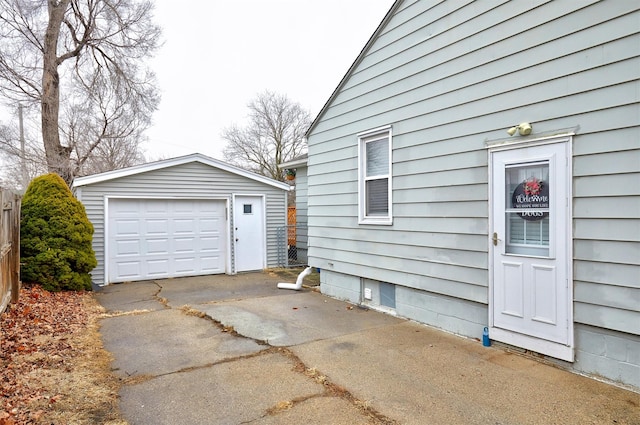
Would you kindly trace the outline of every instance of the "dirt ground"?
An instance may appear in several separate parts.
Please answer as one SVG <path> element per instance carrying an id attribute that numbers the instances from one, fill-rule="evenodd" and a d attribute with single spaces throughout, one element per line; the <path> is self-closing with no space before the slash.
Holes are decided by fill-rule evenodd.
<path id="1" fill-rule="evenodd" d="M 110 366 L 112 359 L 109 353 L 104 350 L 98 330 L 98 321 L 103 311 L 90 292 L 69 292 L 49 293 L 37 285 L 26 285 L 21 288 L 19 303 L 10 306 L 0 317 L 1 344 L 0 361 L 0 425 L 29 424 L 127 424 L 119 418 L 117 406 L 118 380 L 111 372 Z"/>

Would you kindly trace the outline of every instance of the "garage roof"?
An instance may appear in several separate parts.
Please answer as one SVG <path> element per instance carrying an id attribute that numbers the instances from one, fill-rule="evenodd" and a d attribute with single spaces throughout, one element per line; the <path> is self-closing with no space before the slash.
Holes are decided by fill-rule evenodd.
<path id="1" fill-rule="evenodd" d="M 74 188 L 124 177 L 175 166 L 193 162 L 197 162 L 257 181 L 287 191 L 291 189 L 289 185 L 255 173 L 247 171 L 229 164 L 201 154 L 196 153 L 189 155 L 163 160 L 148 163 L 102 173 L 76 178 L 73 183 Z"/>

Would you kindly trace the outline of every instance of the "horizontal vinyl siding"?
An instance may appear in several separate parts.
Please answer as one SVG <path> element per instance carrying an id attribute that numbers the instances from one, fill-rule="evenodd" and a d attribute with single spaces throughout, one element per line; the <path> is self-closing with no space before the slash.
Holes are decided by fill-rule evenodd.
<path id="1" fill-rule="evenodd" d="M 574 174 L 574 256 L 575 322 L 640 335 L 640 127 L 636 127 L 592 134 L 577 139 L 573 162 Z M 636 105 L 638 110 L 637 124 L 640 120 L 640 106 Z"/>
<path id="2" fill-rule="evenodd" d="M 105 252 L 104 253 L 105 242 L 104 207 L 104 203 L 102 194 L 96 193 L 89 188 L 83 187 L 81 191 L 81 201 L 85 208 L 88 219 L 92 222 L 94 229 L 92 244 L 98 263 L 96 267 L 91 272 L 93 282 L 99 285 L 104 284 L 105 276 L 104 266 Z"/>
<path id="3" fill-rule="evenodd" d="M 278 259 L 278 228 L 287 225 L 287 211 L 286 192 L 272 189 L 268 191 L 265 187 L 261 192 L 253 192 L 256 193 L 266 193 L 266 233 L 267 251 L 266 253 L 267 267 L 275 267 L 279 264 Z M 239 190 L 235 193 L 241 193 Z"/>
<path id="4" fill-rule="evenodd" d="M 307 167 L 301 167 L 297 169 L 295 189 L 296 203 L 296 221 L 299 226 L 307 226 L 308 222 L 308 188 Z"/>
<path id="5" fill-rule="evenodd" d="M 574 8 L 572 2 L 553 2 L 531 13 L 545 15 L 545 19 L 533 19 L 520 2 L 510 2 L 490 12 L 495 19 L 491 25 L 471 30 L 483 32 L 468 38 L 461 25 L 405 50 L 401 39 L 378 50 L 389 57 L 384 62 L 374 64 L 355 73 L 315 130 L 317 134 L 368 118 L 360 113 L 360 108 L 371 107 L 373 112 L 390 114 L 389 122 L 412 118 L 411 110 L 419 117 L 429 110 L 429 120 L 415 123 L 406 122 L 407 130 L 429 128 L 498 112 L 506 112 L 518 122 L 519 116 L 510 112 L 526 105 L 538 105 L 542 102 L 588 92 L 598 87 L 634 80 L 634 63 L 637 59 L 637 49 L 630 48 L 634 40 L 629 40 L 629 25 L 637 25 L 637 16 L 625 14 L 635 6 L 628 2 L 608 2 L 580 10 L 563 17 L 560 10 L 550 26 L 535 28 L 535 24 L 550 20 L 546 16 L 558 8 Z M 591 77 L 604 65 L 615 66 L 617 72 L 607 73 L 596 78 Z M 423 37 L 431 32 L 426 25 L 415 33 L 405 37 Z M 574 104 L 572 109 L 591 110 L 591 104 Z M 594 25 L 602 19 L 617 17 L 607 25 Z M 510 28 L 504 28 L 496 24 L 501 21 Z M 494 107 L 486 108 L 487 101 L 492 102 Z M 468 11 L 471 15 L 477 11 L 477 7 Z M 487 8 L 491 2 L 483 2 Z"/>
<path id="6" fill-rule="evenodd" d="M 308 238 L 308 188 L 307 167 L 305 166 L 297 168 L 295 185 L 296 215 L 296 243 L 298 259 L 300 261 L 307 261 Z"/>
<path id="7" fill-rule="evenodd" d="M 267 267 L 277 266 L 277 228 L 286 224 L 286 192 L 198 162 L 189 163 L 84 186 L 81 190 L 81 200 L 87 210 L 87 215 L 94 225 L 95 229 L 93 245 L 99 263 L 92 273 L 93 281 L 103 285 L 105 276 L 104 266 L 105 256 L 104 213 L 104 195 L 112 197 L 159 198 L 215 198 L 231 200 L 231 194 L 266 194 L 267 250 Z"/>
<path id="8" fill-rule="evenodd" d="M 506 129 L 525 120 L 533 123 L 534 135 L 575 131 L 573 150 L 574 271 L 577 321 L 633 333 L 629 320 L 638 311 L 638 196 L 640 121 L 638 70 L 640 66 L 640 14 L 634 1 L 572 2 L 532 1 L 434 2 L 436 1 L 403 1 L 309 133 L 309 190 L 310 264 L 339 272 L 403 285 L 484 303 L 488 302 L 488 158 L 485 141 L 506 139 Z M 357 133 L 387 125 L 392 125 L 393 226 L 358 226 L 358 164 Z M 594 284 L 604 292 L 611 286 L 611 298 L 601 300 L 587 295 Z"/>

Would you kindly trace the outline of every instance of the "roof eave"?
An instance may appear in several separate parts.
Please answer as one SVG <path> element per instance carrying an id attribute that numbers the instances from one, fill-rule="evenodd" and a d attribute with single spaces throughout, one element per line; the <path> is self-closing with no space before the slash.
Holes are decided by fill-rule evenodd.
<path id="1" fill-rule="evenodd" d="M 161 169 L 193 162 L 198 162 L 239 175 L 287 191 L 289 190 L 289 185 L 272 179 L 234 166 L 199 153 L 188 155 L 134 166 L 83 177 L 76 178 L 72 184 L 72 188 L 76 188 L 102 182 Z"/>
<path id="2" fill-rule="evenodd" d="M 280 169 L 293 168 L 302 166 L 306 166 L 308 161 L 308 158 L 301 158 L 303 159 L 294 160 L 278 164 L 278 168 Z"/>

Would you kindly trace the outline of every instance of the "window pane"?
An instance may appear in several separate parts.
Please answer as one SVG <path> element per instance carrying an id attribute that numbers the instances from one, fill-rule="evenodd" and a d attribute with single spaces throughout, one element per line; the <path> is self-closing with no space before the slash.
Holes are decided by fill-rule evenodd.
<path id="1" fill-rule="evenodd" d="M 510 167 L 505 170 L 506 191 L 505 191 L 507 235 L 506 252 L 511 254 L 549 256 L 550 197 L 549 164 L 547 160 L 536 164 L 526 164 Z"/>
<path id="2" fill-rule="evenodd" d="M 388 179 L 379 179 L 366 181 L 366 216 L 386 216 L 388 213 Z"/>
<path id="3" fill-rule="evenodd" d="M 388 139 L 384 138 L 366 143 L 366 177 L 388 175 L 389 162 Z"/>
<path id="4" fill-rule="evenodd" d="M 525 196 L 549 196 L 549 163 L 546 161 L 540 164 L 519 166 L 508 168 L 505 172 L 506 190 L 505 192 L 507 208 L 515 208 L 519 207 L 530 208 L 536 208 L 537 201 L 532 200 L 528 202 L 523 201 L 523 205 L 513 205 L 516 203 L 514 197 L 518 194 Z M 547 205 L 543 207 L 549 208 Z"/>

